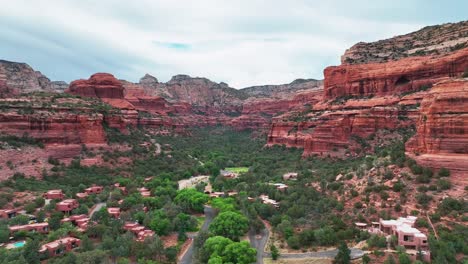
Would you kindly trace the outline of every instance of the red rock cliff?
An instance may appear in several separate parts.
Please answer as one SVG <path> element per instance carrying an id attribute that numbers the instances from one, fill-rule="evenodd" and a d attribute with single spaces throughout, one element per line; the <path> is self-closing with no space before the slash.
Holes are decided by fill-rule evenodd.
<path id="1" fill-rule="evenodd" d="M 425 86 L 433 84 L 445 78 L 461 76 L 468 67 L 468 48 L 466 48 L 454 53 L 443 57 L 437 56 L 425 56 L 413 57 L 385 63 L 376 63 L 334 66 L 326 68 L 324 72 L 324 93 L 325 99 L 333 99 L 338 97 L 353 96 L 357 97 L 364 96 L 380 96 L 418 90 Z"/>

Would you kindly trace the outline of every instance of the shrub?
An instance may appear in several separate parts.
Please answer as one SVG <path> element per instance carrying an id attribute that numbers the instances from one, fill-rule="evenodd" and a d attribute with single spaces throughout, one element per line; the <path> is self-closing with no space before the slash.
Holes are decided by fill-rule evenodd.
<path id="1" fill-rule="evenodd" d="M 441 179 L 439 180 L 438 180 L 437 184 L 440 190 L 447 190 L 451 188 L 451 184 L 449 180 Z"/>
<path id="2" fill-rule="evenodd" d="M 419 193 L 416 197 L 417 202 L 423 206 L 427 206 L 432 199 L 432 196 L 424 193 Z"/>
<path id="3" fill-rule="evenodd" d="M 294 235 L 290 237 L 287 240 L 288 246 L 292 248 L 293 249 L 299 249 L 301 246 L 300 240 L 298 236 Z"/>
<path id="4" fill-rule="evenodd" d="M 450 172 L 447 168 L 441 167 L 438 173 L 439 178 L 440 177 L 446 177 L 450 176 Z"/>
<path id="5" fill-rule="evenodd" d="M 372 235 L 371 236 L 367 241 L 367 243 L 369 247 L 386 248 L 387 244 L 386 239 L 384 236 Z"/>

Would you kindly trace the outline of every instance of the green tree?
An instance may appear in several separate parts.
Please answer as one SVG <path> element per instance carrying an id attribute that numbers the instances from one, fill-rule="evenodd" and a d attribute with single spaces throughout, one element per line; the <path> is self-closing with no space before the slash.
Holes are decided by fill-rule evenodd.
<path id="1" fill-rule="evenodd" d="M 228 245 L 232 244 L 234 242 L 230 239 L 222 236 L 215 236 L 207 239 L 204 245 L 204 249 L 206 253 L 210 256 L 214 255 L 221 256 Z"/>
<path id="2" fill-rule="evenodd" d="M 399 264 L 411 264 L 412 262 L 409 256 L 407 256 L 409 255 L 405 253 L 402 253 L 398 254 L 398 256 Z"/>
<path id="3" fill-rule="evenodd" d="M 168 234 L 171 230 L 171 225 L 170 221 L 167 217 L 166 213 L 161 210 L 159 210 L 155 212 L 149 225 L 150 228 L 154 231 L 160 236 Z"/>
<path id="4" fill-rule="evenodd" d="M 218 215 L 213 221 L 210 226 L 210 231 L 217 235 L 223 236 L 231 239 L 234 241 L 238 241 L 240 236 L 244 235 L 248 230 L 248 219 L 243 215 L 237 212 L 232 212 L 223 212 Z"/>
<path id="5" fill-rule="evenodd" d="M 176 204 L 182 207 L 184 211 L 189 211 L 191 210 L 197 212 L 203 212 L 204 210 L 204 204 L 208 203 L 209 198 L 206 194 L 199 192 L 192 188 L 187 188 L 189 189 L 185 189 L 178 191 L 177 195 L 174 200 Z"/>
<path id="6" fill-rule="evenodd" d="M 80 249 L 82 252 L 89 251 L 93 250 L 94 248 L 93 242 L 91 241 L 87 235 L 83 235 L 83 237 L 81 239 Z"/>
<path id="7" fill-rule="evenodd" d="M 384 262 L 384 264 L 396 264 L 396 262 L 392 254 L 390 254 Z"/>
<path id="8" fill-rule="evenodd" d="M 351 251 L 350 250 L 345 242 L 341 242 L 338 248 L 338 253 L 335 258 L 333 262 L 335 264 L 349 264 L 350 262 L 350 255 Z"/>
<path id="9" fill-rule="evenodd" d="M 271 254 L 273 260 L 277 260 L 280 255 L 278 248 L 273 244 L 272 244 L 270 248 Z"/>
<path id="10" fill-rule="evenodd" d="M 54 212 L 50 217 L 48 222 L 49 224 L 49 228 L 52 230 L 58 230 L 56 229 L 60 228 L 61 222 L 62 217 L 63 219 L 63 214 L 60 212 Z"/>
<path id="11" fill-rule="evenodd" d="M 109 258 L 108 254 L 104 251 L 100 250 L 92 250 L 94 251 L 90 251 L 79 253 L 77 255 L 77 259 L 76 263 L 85 264 L 104 264 L 109 263 Z"/>
<path id="12" fill-rule="evenodd" d="M 256 249 L 252 248 L 248 242 L 247 241 L 243 241 L 241 242 L 237 242 L 230 244 L 225 248 L 224 253 L 224 258 L 226 263 L 249 264 L 254 263 L 256 260 L 256 256 L 257 252 Z"/>
<path id="13" fill-rule="evenodd" d="M 40 263 L 39 253 L 38 251 L 40 247 L 39 240 L 35 240 L 28 239 L 25 246 L 24 245 L 24 250 L 23 255 L 26 261 L 31 264 Z"/>

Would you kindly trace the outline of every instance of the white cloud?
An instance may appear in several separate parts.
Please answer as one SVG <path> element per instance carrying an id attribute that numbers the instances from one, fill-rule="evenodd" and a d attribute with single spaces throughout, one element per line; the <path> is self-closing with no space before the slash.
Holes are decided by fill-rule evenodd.
<path id="1" fill-rule="evenodd" d="M 360 40 L 370 41 L 417 29 L 419 24 L 361 18 L 343 15 L 330 8 L 311 5 L 309 1 L 272 1 L 260 0 L 228 1 L 201 0 L 197 1 L 175 1 L 171 0 L 151 1 L 70 1 L 33 1 L 17 0 L 4 2 L 0 11 L 0 36 L 12 38 L 0 44 L 0 52 L 4 46 L 11 53 L 0 55 L 7 58 L 20 58 L 55 79 L 69 80 L 86 77 L 96 71 L 110 71 L 118 77 L 136 81 L 147 72 L 163 80 L 167 80 L 173 75 L 181 73 L 205 77 L 218 81 L 224 81 L 235 87 L 274 83 L 286 83 L 298 78 L 322 78 L 323 68 L 331 63 L 337 64 L 344 50 Z M 15 44 L 18 48 L 15 55 L 14 48 Z M 44 52 L 49 56 L 38 56 Z"/>

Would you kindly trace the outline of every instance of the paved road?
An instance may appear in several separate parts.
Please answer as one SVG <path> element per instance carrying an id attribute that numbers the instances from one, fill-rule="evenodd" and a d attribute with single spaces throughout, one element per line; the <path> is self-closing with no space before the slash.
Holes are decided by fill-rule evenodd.
<path id="1" fill-rule="evenodd" d="M 207 206 L 204 207 L 205 220 L 201 228 L 201 230 L 205 230 L 204 231 L 208 230 L 209 226 L 213 220 L 215 216 L 215 212 L 211 207 Z M 180 258 L 179 264 L 190 264 L 194 261 L 192 261 L 193 255 L 193 242 L 192 242 L 189 247 L 186 251 L 184 255 Z M 189 235 L 189 238 L 195 238 L 196 236 L 197 235 L 193 236 Z"/>
<path id="2" fill-rule="evenodd" d="M 95 212 L 99 211 L 100 209 L 106 205 L 106 203 L 102 202 L 97 204 L 96 205 L 89 213 L 89 218 L 91 218 Z"/>
<path id="3" fill-rule="evenodd" d="M 282 254 L 281 253 L 280 258 L 286 258 L 284 259 L 293 258 L 335 258 L 338 252 L 338 248 L 333 250 L 323 251 L 314 252 L 296 253 Z M 354 248 L 350 248 L 351 252 L 350 257 L 351 255 L 351 259 L 356 259 L 361 257 L 365 254 L 362 250 Z M 271 257 L 271 253 L 264 253 L 264 257 Z"/>
<path id="4" fill-rule="evenodd" d="M 269 232 L 267 228 L 265 228 L 259 233 L 261 234 L 256 234 L 253 230 L 249 231 L 249 237 L 250 243 L 252 247 L 256 248 L 257 252 L 257 264 L 263 264 L 264 251 L 266 243 L 267 243 L 269 235 Z"/>

